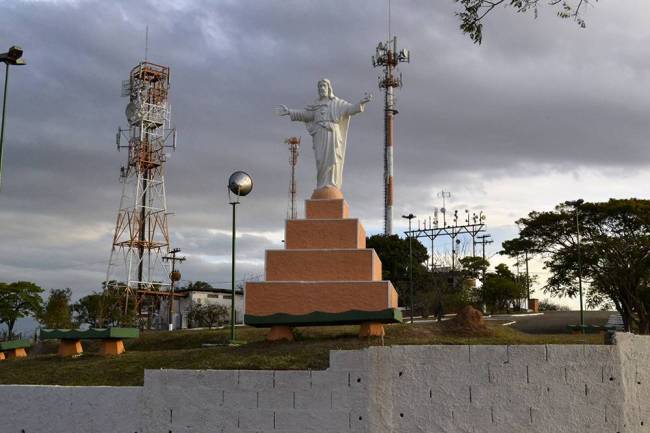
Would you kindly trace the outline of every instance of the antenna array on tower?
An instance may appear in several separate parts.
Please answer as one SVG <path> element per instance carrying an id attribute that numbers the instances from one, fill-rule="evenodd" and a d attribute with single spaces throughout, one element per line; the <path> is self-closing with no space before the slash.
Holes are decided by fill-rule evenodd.
<path id="1" fill-rule="evenodd" d="M 393 200 L 393 118 L 398 112 L 396 108 L 393 89 L 402 86 L 402 79 L 401 74 L 397 75 L 397 67 L 399 63 L 410 61 L 410 54 L 408 50 L 402 49 L 398 51 L 397 46 L 397 37 L 391 37 L 389 30 L 389 40 L 384 43 L 380 42 L 377 47 L 375 56 L 372 57 L 372 63 L 374 67 L 381 67 L 383 70 L 383 75 L 379 77 L 379 88 L 384 89 L 385 95 L 384 138 L 384 234 L 389 235 L 393 232 L 392 226 Z"/>

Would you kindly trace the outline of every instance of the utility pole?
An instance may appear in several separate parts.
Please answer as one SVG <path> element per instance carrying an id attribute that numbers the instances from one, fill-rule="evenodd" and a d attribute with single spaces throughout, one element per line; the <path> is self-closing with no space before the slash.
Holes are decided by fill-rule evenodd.
<path id="1" fill-rule="evenodd" d="M 490 244 L 494 242 L 493 240 L 490 240 L 491 235 L 487 234 L 483 235 L 481 235 L 476 237 L 480 240 L 476 242 L 482 245 L 482 256 L 483 260 L 486 260 L 486 255 L 485 248 L 486 244 Z M 482 281 L 486 280 L 485 279 L 485 268 L 482 273 Z"/>
<path id="2" fill-rule="evenodd" d="M 384 124 L 384 235 L 390 235 L 393 231 L 392 217 L 393 199 L 393 124 L 394 116 L 399 113 L 396 108 L 394 97 L 394 88 L 402 87 L 402 81 L 401 74 L 397 75 L 397 67 L 399 63 L 410 61 L 410 52 L 406 49 L 397 50 L 397 37 L 392 37 L 390 29 L 390 2 L 389 0 L 388 15 L 388 39 L 385 43 L 380 42 L 376 48 L 376 54 L 372 58 L 373 67 L 383 67 L 383 76 L 379 76 L 379 87 L 385 91 Z"/>
<path id="3" fill-rule="evenodd" d="M 169 300 L 168 311 L 168 319 L 169 331 L 173 330 L 173 300 L 175 283 L 181 279 L 181 275 L 179 271 L 176 271 L 175 266 L 176 261 L 181 262 L 186 261 L 186 257 L 176 257 L 176 254 L 181 252 L 181 248 L 174 248 L 168 253 L 172 255 L 167 255 L 162 258 L 165 261 L 171 261 L 170 284 Z"/>

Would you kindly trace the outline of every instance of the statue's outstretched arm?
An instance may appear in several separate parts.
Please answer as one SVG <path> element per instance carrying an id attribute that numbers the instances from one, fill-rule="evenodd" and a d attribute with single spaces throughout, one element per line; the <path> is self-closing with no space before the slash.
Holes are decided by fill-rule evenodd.
<path id="1" fill-rule="evenodd" d="M 292 121 L 296 121 L 309 122 L 313 121 L 314 117 L 313 111 L 305 110 L 290 109 L 285 105 L 280 105 L 275 107 L 275 111 L 277 115 L 282 116 L 289 116 Z"/>

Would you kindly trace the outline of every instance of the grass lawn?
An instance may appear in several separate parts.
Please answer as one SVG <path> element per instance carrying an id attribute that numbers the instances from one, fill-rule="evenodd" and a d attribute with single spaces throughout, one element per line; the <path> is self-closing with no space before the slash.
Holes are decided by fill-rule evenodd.
<path id="1" fill-rule="evenodd" d="M 381 344 L 381 339 L 375 338 L 362 340 L 357 337 L 358 326 L 300 328 L 297 332 L 297 342 L 264 342 L 267 330 L 246 327 L 237 329 L 237 339 L 248 343 L 238 347 L 201 347 L 205 343 L 221 344 L 227 342 L 229 333 L 228 329 L 163 332 L 159 331 L 143 332 L 140 338 L 126 341 L 126 353 L 118 357 L 102 357 L 96 354 L 98 346 L 97 342 L 83 341 L 85 354 L 76 358 L 60 358 L 56 356 L 56 342 L 47 342 L 39 344 L 32 349 L 28 359 L 0 361 L 0 384 L 96 385 L 126 386 L 143 385 L 144 369 L 260 369 L 285 370 L 327 369 L 329 360 L 329 351 L 339 349 L 358 349 Z M 603 344 L 603 337 L 599 335 L 534 335 L 522 333 L 505 326 L 491 325 L 493 336 L 460 336 L 446 332 L 434 323 L 411 325 L 401 324 L 386 326 L 384 345 L 458 344 Z"/>

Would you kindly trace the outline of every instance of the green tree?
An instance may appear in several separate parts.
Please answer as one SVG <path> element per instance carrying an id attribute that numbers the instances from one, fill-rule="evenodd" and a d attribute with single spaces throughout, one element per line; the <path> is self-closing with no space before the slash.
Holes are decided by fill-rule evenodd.
<path id="1" fill-rule="evenodd" d="M 481 257 L 475 256 L 469 256 L 458 259 L 461 266 L 460 270 L 467 278 L 480 279 L 489 267 L 489 261 Z"/>
<path id="2" fill-rule="evenodd" d="M 377 234 L 366 239 L 366 246 L 375 250 L 382 263 L 382 278 L 394 282 L 409 280 L 409 240 L 395 235 L 387 235 Z M 412 239 L 413 264 L 414 276 L 423 269 L 426 271 L 424 264 L 428 259 L 428 253 L 426 248 L 416 239 Z"/>
<path id="3" fill-rule="evenodd" d="M 16 321 L 20 318 L 32 315 L 36 315 L 41 312 L 43 301 L 40 295 L 44 290 L 32 282 L 22 281 L 10 283 L 0 283 L 0 323 L 6 324 L 8 328 L 8 338 L 11 339 L 13 335 L 13 331 Z"/>
<path id="4" fill-rule="evenodd" d="M 456 14 L 460 20 L 460 29 L 470 37 L 475 43 L 481 44 L 483 35 L 483 21 L 486 16 L 496 8 L 500 6 L 509 7 L 515 11 L 521 13 L 532 12 L 536 18 L 539 6 L 543 4 L 551 7 L 555 7 L 557 15 L 562 18 L 573 18 L 581 28 L 585 28 L 586 24 L 581 14 L 584 7 L 587 6 L 598 0 L 488 0 L 453 0 L 461 5 L 461 9 Z"/>
<path id="5" fill-rule="evenodd" d="M 517 277 L 511 272 L 507 265 L 500 264 L 495 267 L 495 272 L 490 273 L 486 273 L 482 286 L 478 292 L 481 302 L 484 303 L 491 313 L 502 311 L 509 311 L 511 307 L 514 307 L 517 301 L 525 297 L 526 293 L 525 287 L 517 281 Z"/>
<path id="6" fill-rule="evenodd" d="M 517 222 L 522 228 L 518 238 L 503 243 L 504 253 L 514 257 L 521 254 L 521 241 L 526 240 L 529 254 L 541 257 L 550 276 L 542 290 L 553 295 L 575 297 L 578 293 L 578 276 L 581 269 L 588 307 L 594 308 L 604 303 L 612 303 L 622 316 L 627 331 L 633 326 L 642 334 L 650 334 L 650 201 L 634 199 L 611 199 L 607 202 L 587 203 L 581 201 L 561 203 L 552 211 L 531 213 Z M 578 244 L 577 220 L 580 227 L 580 255 Z"/>
<path id="7" fill-rule="evenodd" d="M 91 327 L 102 327 L 104 319 L 104 295 L 100 293 L 93 293 L 78 300 L 72 307 L 75 314 L 75 320 L 77 327 L 83 324 L 87 324 Z"/>
<path id="8" fill-rule="evenodd" d="M 216 304 L 207 304 L 195 303 L 193 302 L 187 312 L 188 321 L 194 326 L 212 328 L 212 327 L 221 325 L 229 317 L 230 310 L 224 306 Z"/>
<path id="9" fill-rule="evenodd" d="M 70 304 L 71 292 L 70 288 L 64 289 L 51 289 L 50 294 L 44 308 L 38 316 L 38 321 L 47 328 L 64 329 L 68 329 L 72 328 L 72 309 Z"/>

